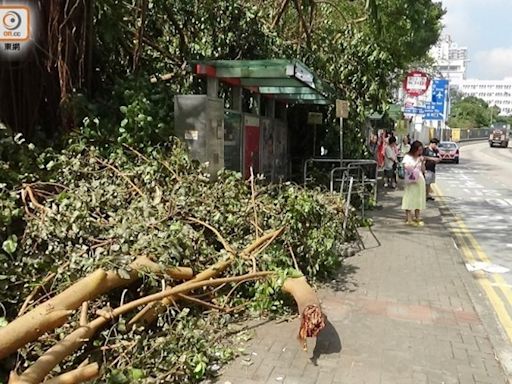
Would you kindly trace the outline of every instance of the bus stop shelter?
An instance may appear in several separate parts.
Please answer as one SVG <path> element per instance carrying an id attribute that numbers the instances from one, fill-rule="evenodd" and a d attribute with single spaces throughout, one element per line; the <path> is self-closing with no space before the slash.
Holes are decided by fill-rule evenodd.
<path id="1" fill-rule="evenodd" d="M 254 173 L 263 174 L 269 180 L 273 181 L 287 179 L 289 175 L 290 162 L 288 149 L 289 135 L 293 133 L 293 128 L 288 126 L 287 117 L 288 108 L 293 104 L 316 105 L 332 104 L 328 94 L 328 86 L 300 61 L 294 60 L 236 60 L 232 61 L 208 61 L 194 62 L 191 69 L 194 75 L 206 80 L 206 95 L 179 95 L 175 97 L 175 125 L 177 135 L 187 142 L 193 157 L 208 164 L 212 174 L 223 168 L 241 172 L 247 178 L 252 167 Z"/>

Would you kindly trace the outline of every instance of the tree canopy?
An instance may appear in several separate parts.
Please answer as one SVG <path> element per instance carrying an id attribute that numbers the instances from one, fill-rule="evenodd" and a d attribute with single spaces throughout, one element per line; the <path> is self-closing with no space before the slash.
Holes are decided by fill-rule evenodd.
<path id="1" fill-rule="evenodd" d="M 448 125 L 453 128 L 473 128 L 488 127 L 494 122 L 512 123 L 512 119 L 509 117 L 499 115 L 501 111 L 499 107 L 494 105 L 490 106 L 482 99 L 472 96 L 463 97 L 463 95 L 455 91 L 451 91 L 451 96 L 452 104 Z"/>
<path id="2" fill-rule="evenodd" d="M 35 65 L 30 68 L 15 68 L 4 63 L 0 64 L 0 96 L 11 100 L 0 108 L 0 118 L 14 130 L 33 137 L 36 126 L 47 135 L 82 127 L 84 118 L 88 117 L 87 129 L 96 129 L 99 135 L 112 135 L 132 139 L 135 131 L 139 137 L 167 137 L 172 131 L 172 94 L 201 90 L 201 82 L 193 79 L 188 71 L 190 60 L 215 59 L 296 58 L 303 61 L 333 86 L 335 97 L 347 98 L 355 108 L 351 119 L 357 126 L 367 111 L 385 109 L 393 88 L 403 71 L 421 60 L 439 37 L 443 12 L 440 2 L 428 0 L 221 0 L 175 0 L 96 0 L 85 4 L 77 0 L 70 0 L 68 6 L 53 0 L 35 2 L 42 26 L 49 26 L 29 59 Z M 131 115 L 152 117 L 134 120 Z M 150 83 L 150 78 L 167 80 Z M 121 121 L 129 122 L 120 128 Z"/>

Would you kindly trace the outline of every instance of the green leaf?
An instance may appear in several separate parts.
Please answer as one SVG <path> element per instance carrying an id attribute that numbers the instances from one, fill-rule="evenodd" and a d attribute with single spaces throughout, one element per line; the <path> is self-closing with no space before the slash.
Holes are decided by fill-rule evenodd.
<path id="1" fill-rule="evenodd" d="M 55 164 L 56 163 L 52 160 L 46 164 L 46 168 L 49 172 L 52 169 Z"/>
<path id="2" fill-rule="evenodd" d="M 131 368 L 129 371 L 130 377 L 134 380 L 139 380 L 144 378 L 145 377 L 145 373 L 143 370 L 134 368 Z"/>
<path id="3" fill-rule="evenodd" d="M 125 269 L 120 268 L 120 269 L 117 270 L 117 274 L 123 279 L 128 280 L 131 278 L 129 272 Z"/>
<path id="4" fill-rule="evenodd" d="M 17 236 L 13 234 L 14 235 L 9 236 L 3 243 L 2 245 L 2 249 L 7 253 L 12 256 L 16 250 L 18 245 L 17 240 Z"/>
<path id="5" fill-rule="evenodd" d="M 118 370 L 114 370 L 109 377 L 109 383 L 116 384 L 125 384 L 130 382 L 129 378 L 122 372 Z"/>

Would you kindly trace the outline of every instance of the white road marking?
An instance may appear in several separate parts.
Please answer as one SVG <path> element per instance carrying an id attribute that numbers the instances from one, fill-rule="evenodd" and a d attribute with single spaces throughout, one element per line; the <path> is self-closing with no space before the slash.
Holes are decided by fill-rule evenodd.
<path id="1" fill-rule="evenodd" d="M 485 190 L 485 189 L 481 191 L 487 196 L 496 196 L 494 197 L 502 196 L 501 193 L 498 192 L 494 190 Z"/>
<path id="2" fill-rule="evenodd" d="M 503 230 L 508 228 L 510 227 L 506 226 L 502 225 L 503 226 L 497 225 L 493 226 L 482 224 L 477 224 L 473 225 L 467 224 L 468 229 L 479 229 L 498 230 Z"/>
<path id="3" fill-rule="evenodd" d="M 507 207 L 509 206 L 508 203 L 501 199 L 488 199 L 485 201 L 491 205 L 501 208 Z"/>
<path id="4" fill-rule="evenodd" d="M 467 189 L 463 189 L 464 192 L 471 195 L 480 196 L 484 196 L 484 193 L 481 191 L 477 190 L 471 191 L 472 190 L 465 188 Z"/>

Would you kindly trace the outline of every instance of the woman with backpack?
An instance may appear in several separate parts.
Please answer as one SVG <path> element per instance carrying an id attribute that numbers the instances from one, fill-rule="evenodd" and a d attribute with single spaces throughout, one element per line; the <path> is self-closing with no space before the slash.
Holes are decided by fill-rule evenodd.
<path id="1" fill-rule="evenodd" d="M 420 141 L 416 141 L 411 144 L 409 152 L 405 155 L 403 160 L 404 174 L 405 190 L 402 201 L 402 209 L 405 210 L 406 218 L 406 224 L 414 226 L 422 226 L 425 224 L 421 219 L 421 211 L 426 208 L 426 193 L 425 180 L 423 175 L 424 171 L 423 145 Z"/>

